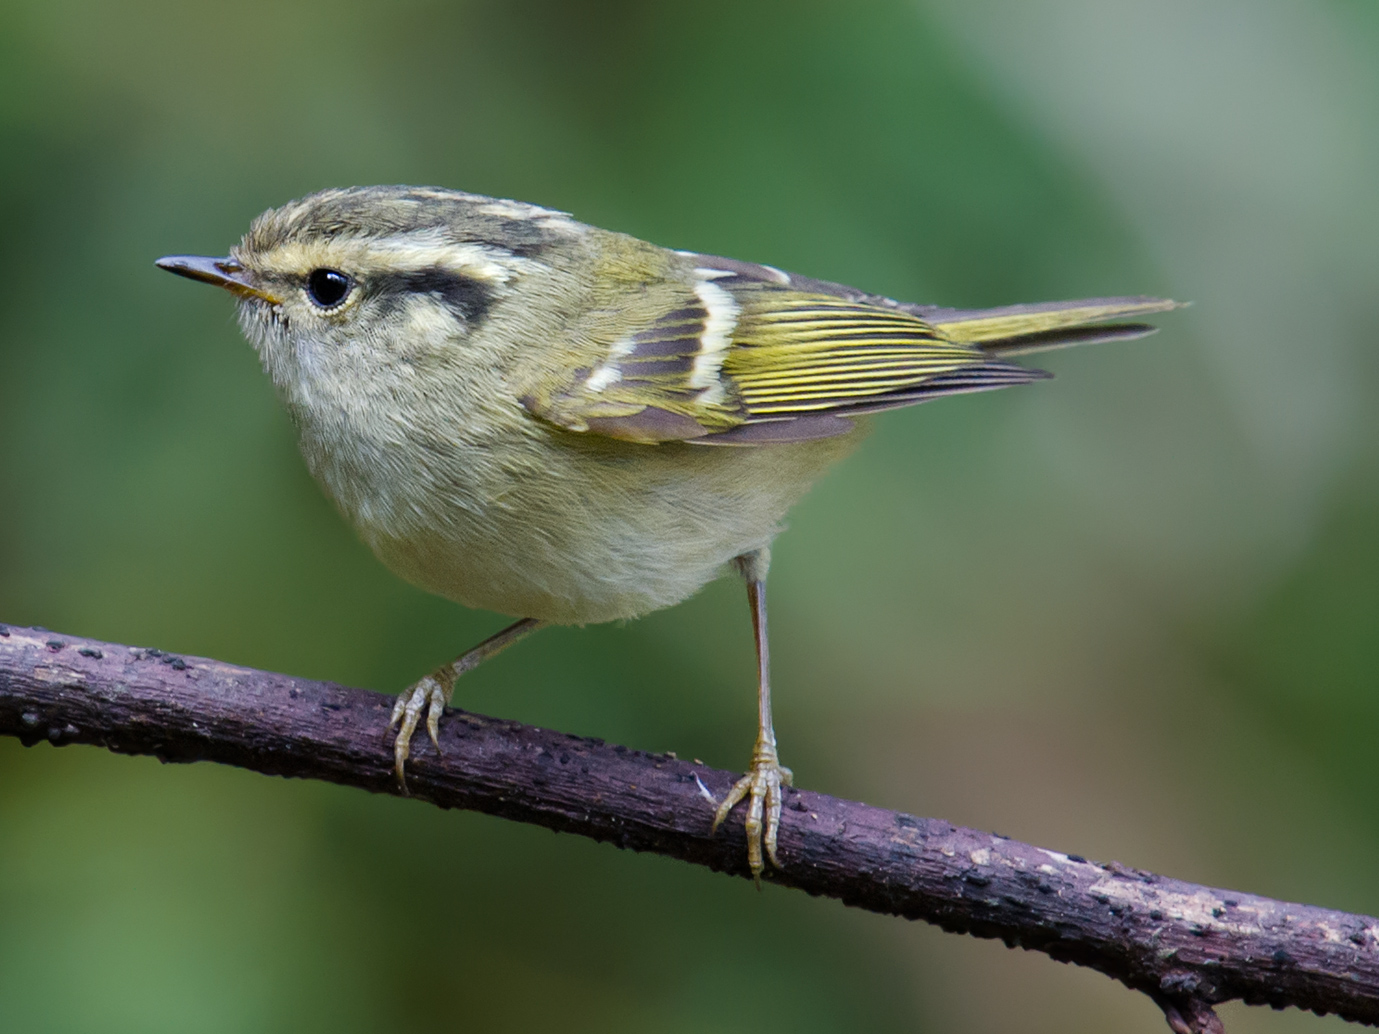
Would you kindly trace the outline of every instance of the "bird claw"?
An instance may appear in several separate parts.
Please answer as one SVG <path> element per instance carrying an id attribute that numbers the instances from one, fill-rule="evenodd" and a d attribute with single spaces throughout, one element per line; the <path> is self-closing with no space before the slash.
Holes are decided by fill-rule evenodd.
<path id="1" fill-rule="evenodd" d="M 745 822 L 749 866 L 755 882 L 760 888 L 760 878 L 764 869 L 763 852 L 774 868 L 782 868 L 777 855 L 777 840 L 783 801 L 783 787 L 791 785 L 793 777 L 791 770 L 780 765 L 774 745 L 759 741 L 754 751 L 750 771 L 737 781 L 717 809 L 712 828 L 715 833 L 735 805 L 746 798 L 749 805 Z"/>
<path id="2" fill-rule="evenodd" d="M 426 729 L 439 754 L 440 748 L 438 740 L 439 722 L 447 702 L 445 689 L 435 676 L 431 674 L 398 695 L 388 726 L 390 731 L 401 721 L 401 726 L 394 741 L 395 771 L 400 787 L 406 792 L 405 763 L 410 755 L 410 745 L 412 737 L 420 721 L 423 710 L 426 710 Z"/>

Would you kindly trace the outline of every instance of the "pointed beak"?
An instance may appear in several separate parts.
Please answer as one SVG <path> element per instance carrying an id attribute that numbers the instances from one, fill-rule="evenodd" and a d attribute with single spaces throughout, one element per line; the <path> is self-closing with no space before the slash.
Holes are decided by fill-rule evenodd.
<path id="1" fill-rule="evenodd" d="M 244 268 L 232 258 L 216 258 L 200 256 L 177 255 L 160 258 L 155 264 L 160 268 L 184 277 L 224 288 L 240 296 L 260 299 L 276 305 L 282 301 L 267 293 L 254 284 Z"/>

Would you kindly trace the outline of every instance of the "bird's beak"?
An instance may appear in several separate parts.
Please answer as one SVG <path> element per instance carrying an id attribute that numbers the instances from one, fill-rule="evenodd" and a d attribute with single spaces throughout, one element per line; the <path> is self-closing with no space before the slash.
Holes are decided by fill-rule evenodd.
<path id="1" fill-rule="evenodd" d="M 155 264 L 160 268 L 184 277 L 222 287 L 240 296 L 260 299 L 276 305 L 282 301 L 267 293 L 254 284 L 242 266 L 232 258 L 216 258 L 200 256 L 177 255 L 160 258 Z"/>

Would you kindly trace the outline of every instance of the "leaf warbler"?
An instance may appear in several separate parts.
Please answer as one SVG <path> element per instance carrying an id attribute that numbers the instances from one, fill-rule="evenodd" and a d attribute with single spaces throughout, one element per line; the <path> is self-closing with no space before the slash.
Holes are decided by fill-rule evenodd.
<path id="1" fill-rule="evenodd" d="M 400 780 L 423 711 L 432 742 L 458 676 L 546 623 L 577 624 L 631 618 L 677 603 L 732 566 L 747 582 L 758 659 L 759 725 L 749 771 L 716 809 L 714 830 L 745 797 L 750 869 L 759 879 L 766 856 L 775 867 L 783 788 L 792 778 L 778 759 L 770 702 L 765 592 L 770 546 L 785 512 L 826 468 L 857 445 L 865 415 L 950 395 L 1025 383 L 1048 375 L 1008 361 L 1021 353 L 1143 336 L 1155 328 L 1123 320 L 1176 307 L 1168 299 L 1125 297 L 966 310 L 907 304 L 765 266 L 656 246 L 537 206 L 443 189 L 384 186 L 323 191 L 260 215 L 228 258 L 173 256 L 157 261 L 162 269 L 226 288 L 238 297 L 240 322 L 298 427 L 306 465 L 383 563 L 412 583 L 461 603 L 522 619 L 401 693 L 394 709 L 396 771 Z"/>

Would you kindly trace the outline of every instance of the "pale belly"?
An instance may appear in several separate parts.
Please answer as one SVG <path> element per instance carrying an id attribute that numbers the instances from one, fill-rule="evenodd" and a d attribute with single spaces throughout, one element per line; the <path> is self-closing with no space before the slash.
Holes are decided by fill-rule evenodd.
<path id="1" fill-rule="evenodd" d="M 403 579 L 467 606 L 566 624 L 593 623 L 633 617 L 682 601 L 718 575 L 732 558 L 770 545 L 786 512 L 827 466 L 854 446 L 860 431 L 834 439 L 757 448 L 579 443 L 568 449 L 470 451 L 441 462 L 430 456 L 425 477 L 398 477 L 369 486 L 342 484 L 343 470 L 316 473 L 381 560 Z"/>

